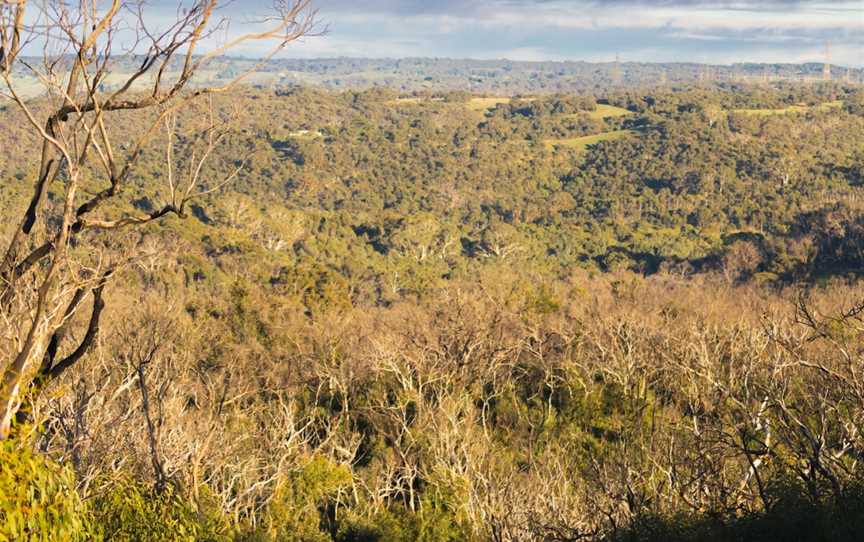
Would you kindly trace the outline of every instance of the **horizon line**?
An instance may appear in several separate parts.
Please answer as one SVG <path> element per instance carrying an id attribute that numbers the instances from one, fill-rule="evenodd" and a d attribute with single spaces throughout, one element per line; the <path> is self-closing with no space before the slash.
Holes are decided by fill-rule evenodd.
<path id="1" fill-rule="evenodd" d="M 331 61 L 354 60 L 379 61 L 403 61 L 414 60 L 443 61 L 480 62 L 506 62 L 514 64 L 577 64 L 600 65 L 614 64 L 627 65 L 663 65 L 729 67 L 744 66 L 807 66 L 811 65 L 824 66 L 825 60 L 812 60 L 801 62 L 772 62 L 742 61 L 731 63 L 715 63 L 692 61 L 657 61 L 615 60 L 599 61 L 568 59 L 515 60 L 506 57 L 490 58 L 443 56 L 403 56 L 399 57 L 338 55 L 334 56 L 306 57 L 293 56 L 274 57 L 266 61 L 272 63 L 282 61 Z M 215 60 L 229 60 L 262 61 L 264 57 L 240 55 L 225 55 L 212 58 Z M 842 64 L 834 62 L 830 66 L 859 70 L 864 70 L 864 64 L 856 65 Z M 141 58 L 144 54 L 127 53 L 114 55 L 116 59 L 129 58 Z M 22 55 L 22 58 L 33 59 L 43 55 Z M 193 55 L 194 58 L 204 55 Z M 60 55 L 56 58 L 70 55 Z"/>

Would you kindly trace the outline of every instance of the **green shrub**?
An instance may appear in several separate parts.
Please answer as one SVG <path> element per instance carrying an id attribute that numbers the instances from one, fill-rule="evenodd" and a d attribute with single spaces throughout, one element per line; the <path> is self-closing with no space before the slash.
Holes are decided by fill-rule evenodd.
<path id="1" fill-rule="evenodd" d="M 93 540 L 87 510 L 76 491 L 74 475 L 71 470 L 52 461 L 47 457 L 33 452 L 29 445 L 11 440 L 0 442 L 0 542 L 40 542 Z"/>
<path id="2" fill-rule="evenodd" d="M 164 492 L 156 492 L 152 487 L 126 477 L 122 477 L 106 483 L 106 492 L 95 495 L 93 506 L 96 523 L 105 539 L 114 542 L 229 542 L 231 537 L 229 524 L 217 506 L 211 506 L 205 497 L 199 504 L 192 502 L 170 485 Z"/>
<path id="3" fill-rule="evenodd" d="M 410 532 L 400 517 L 388 511 L 376 514 L 372 518 L 361 517 L 354 515 L 350 516 L 343 521 L 336 537 L 336 542 L 403 542 L 409 539 Z"/>
<path id="4" fill-rule="evenodd" d="M 308 461 L 299 469 L 289 474 L 278 487 L 272 500 L 265 518 L 264 532 L 252 539 L 279 542 L 330 542 L 331 538 L 327 531 L 329 520 L 328 513 L 335 508 L 335 498 L 351 485 L 352 475 L 348 468 L 335 464 L 323 457 L 315 457 Z"/>
<path id="5" fill-rule="evenodd" d="M 415 512 L 399 507 L 379 512 L 368 518 L 349 515 L 341 522 L 335 542 L 465 542 L 473 539 L 470 530 L 468 522 L 458 511 L 459 496 L 455 492 L 445 491 L 441 492 L 429 492 L 421 497 L 420 505 Z"/>
<path id="6" fill-rule="evenodd" d="M 612 542 L 789 542 L 856 542 L 864 539 L 864 490 L 860 486 L 847 489 L 841 497 L 820 502 L 812 502 L 804 493 L 796 493 L 794 488 L 785 488 L 786 494 L 770 510 L 728 517 L 706 514 L 696 515 L 648 516 L 636 518 L 629 526 L 608 538 Z"/>

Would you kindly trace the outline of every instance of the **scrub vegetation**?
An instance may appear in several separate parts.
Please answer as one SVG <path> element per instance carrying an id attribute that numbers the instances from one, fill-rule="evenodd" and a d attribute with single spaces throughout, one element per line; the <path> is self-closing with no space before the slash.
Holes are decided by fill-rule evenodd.
<path id="1" fill-rule="evenodd" d="M 864 528 L 864 351 L 862 184 L 864 177 L 864 90 L 841 83 L 750 85 L 727 82 L 496 97 L 442 89 L 411 92 L 388 88 L 337 91 L 301 86 L 223 86 L 213 69 L 207 86 L 163 83 L 155 101 L 131 86 L 119 98 L 94 83 L 35 97 L 11 96 L 0 108 L 1 242 L 7 250 L 0 269 L 0 541 L 434 542 L 859 540 Z M 50 67 L 97 82 L 111 70 L 87 49 Z M 312 30 L 301 1 L 275 19 L 277 47 Z M 209 1 L 184 24 L 206 23 Z M 169 58 L 167 65 L 182 83 L 184 62 Z M 16 51 L 7 31 L 2 50 Z"/>

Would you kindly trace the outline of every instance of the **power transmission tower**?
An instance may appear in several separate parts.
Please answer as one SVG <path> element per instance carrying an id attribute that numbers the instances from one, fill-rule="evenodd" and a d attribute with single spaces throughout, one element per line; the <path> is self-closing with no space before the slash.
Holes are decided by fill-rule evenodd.
<path id="1" fill-rule="evenodd" d="M 620 55 L 616 53 L 615 61 L 613 67 L 611 75 L 612 82 L 614 86 L 620 86 L 622 83 L 622 70 L 620 62 Z"/>
<path id="2" fill-rule="evenodd" d="M 823 69 L 823 81 L 831 81 L 831 57 L 830 42 L 826 42 L 825 49 L 825 63 Z"/>

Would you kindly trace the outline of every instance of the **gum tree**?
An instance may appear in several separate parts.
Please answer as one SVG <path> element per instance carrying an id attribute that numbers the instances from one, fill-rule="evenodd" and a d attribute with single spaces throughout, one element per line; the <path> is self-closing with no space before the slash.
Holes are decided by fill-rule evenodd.
<path id="1" fill-rule="evenodd" d="M 178 112 L 191 110 L 242 83 L 259 65 L 210 87 L 196 84 L 195 75 L 226 53 L 241 47 L 262 50 L 263 64 L 292 42 L 316 31 L 311 0 L 275 0 L 267 15 L 254 20 L 232 21 L 242 32 L 229 25 L 228 11 L 240 5 L 230 0 L 178 0 L 174 16 L 155 25 L 145 13 L 150 8 L 145 0 L 80 0 L 71 2 L 0 0 L 0 101 L 17 108 L 23 120 L 20 129 L 28 131 L 38 163 L 28 203 L 19 216 L 3 218 L 18 223 L 0 256 L 0 440 L 7 437 L 26 400 L 77 363 L 94 344 L 105 305 L 105 286 L 121 262 L 103 248 L 114 231 L 141 226 L 170 215 L 183 216 L 190 201 L 227 183 L 239 173 L 243 164 L 217 179 L 205 178 L 205 165 L 230 128 L 230 120 L 205 111 L 195 135 L 178 134 Z M 145 213 L 133 212 L 124 190 L 140 173 L 140 157 L 151 149 L 159 149 L 164 158 L 159 175 L 167 184 L 158 191 L 166 201 Z M 134 111 L 143 121 L 134 138 L 118 141 L 116 127 Z M 39 96 L 22 91 L 24 81 L 39 83 Z M 85 321 L 83 333 L 70 333 L 71 321 Z"/>

